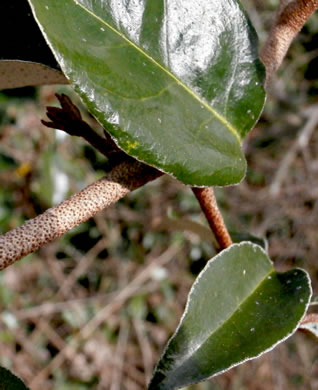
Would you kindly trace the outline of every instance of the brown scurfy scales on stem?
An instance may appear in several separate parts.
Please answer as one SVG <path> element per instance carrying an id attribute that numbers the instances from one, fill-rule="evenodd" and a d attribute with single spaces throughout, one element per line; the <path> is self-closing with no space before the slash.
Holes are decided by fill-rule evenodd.
<path id="1" fill-rule="evenodd" d="M 268 37 L 260 53 L 260 56 L 266 68 L 266 85 L 268 86 L 272 80 L 273 77 L 280 66 L 285 56 L 290 45 L 314 11 L 318 8 L 318 0 L 281 0 L 279 9 L 274 20 L 274 22 Z"/>
<path id="2" fill-rule="evenodd" d="M 218 207 L 215 195 L 212 187 L 208 188 L 192 188 L 192 190 L 198 200 L 202 210 L 204 214 L 207 219 L 211 229 L 221 250 L 226 248 L 232 245 L 232 241 L 223 219 L 222 215 Z"/>
<path id="3" fill-rule="evenodd" d="M 29 221 L 20 227 L 0 236 L 0 269 L 4 268 L 65 233 L 72 228 L 85 221 L 102 209 L 114 203 L 129 192 L 143 185 L 147 182 L 161 175 L 160 171 L 129 159 L 129 164 L 122 155 L 124 163 L 115 164 L 112 171 L 103 179 L 88 187 L 79 194 L 75 195 L 58 206 L 48 210 L 43 214 Z M 282 0 L 279 10 L 271 31 L 261 53 L 261 58 L 265 65 L 267 72 L 267 85 L 269 84 L 282 61 L 291 42 L 311 15 L 318 8 L 318 0 L 295 0 L 291 1 Z M 79 131 L 83 133 L 84 127 L 79 111 L 73 107 L 68 98 L 62 95 L 59 99 L 62 105 L 73 117 L 73 121 L 77 122 L 78 127 L 74 135 Z M 60 122 L 60 126 L 65 127 L 63 110 L 57 109 L 48 109 L 49 118 L 54 122 Z M 214 231 L 223 231 L 225 239 L 221 238 L 220 247 L 230 245 L 230 238 L 224 233 L 226 229 L 224 225 Z M 86 127 L 83 134 L 90 134 L 85 139 L 93 145 L 100 142 Z M 212 194 L 212 189 L 205 191 L 195 191 L 202 206 L 206 200 L 200 196 L 207 193 Z M 204 206 L 210 226 L 219 224 L 213 220 L 209 221 L 209 215 L 215 215 L 209 211 L 209 206 Z M 106 201 L 99 202 L 96 198 L 96 186 L 98 186 L 98 197 Z M 47 126 L 51 127 L 50 122 L 44 122 Z M 105 147 L 109 151 L 109 141 Z M 80 216 L 75 214 L 80 210 Z M 210 206 L 214 208 L 216 204 Z M 59 210 L 63 210 L 62 215 Z M 62 216 L 67 215 L 66 219 Z"/>

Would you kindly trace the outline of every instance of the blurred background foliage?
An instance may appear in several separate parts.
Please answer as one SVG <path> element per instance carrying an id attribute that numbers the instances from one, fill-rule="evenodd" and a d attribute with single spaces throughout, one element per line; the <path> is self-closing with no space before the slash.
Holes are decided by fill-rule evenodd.
<path id="1" fill-rule="evenodd" d="M 158 357 L 182 314 L 187 294 L 195 277 L 210 258 L 215 254 L 214 241 L 191 190 L 172 179 L 165 176 L 136 191 L 55 242 L 50 244 L 0 273 L 0 363 L 22 377 L 32 390 L 49 389 L 82 390 L 86 389 L 137 390 L 145 388 Z M 267 239 L 270 255 L 279 271 L 295 266 L 304 267 L 311 275 L 314 292 L 317 296 L 318 266 L 318 134 L 317 130 L 318 116 L 318 15 L 314 14 L 294 43 L 270 90 L 265 110 L 259 122 L 244 144 L 249 166 L 246 179 L 238 186 L 216 189 L 218 201 L 230 230 L 236 232 L 249 232 Z M 42 126 L 39 119 L 45 118 L 45 106 L 58 104 L 54 93 L 66 93 L 80 108 L 86 120 L 100 133 L 100 127 L 86 111 L 70 87 L 58 86 L 0 91 L 0 233 L 4 233 L 47 209 L 101 177 L 108 168 L 107 160 L 83 141 Z M 260 358 L 233 369 L 205 383 L 192 386 L 192 390 L 287 390 L 313 390 L 318 388 L 318 344 L 306 335 L 298 333 L 286 342 Z M 244 4 L 259 34 L 261 43 L 266 38 L 278 1 L 243 0 Z"/>

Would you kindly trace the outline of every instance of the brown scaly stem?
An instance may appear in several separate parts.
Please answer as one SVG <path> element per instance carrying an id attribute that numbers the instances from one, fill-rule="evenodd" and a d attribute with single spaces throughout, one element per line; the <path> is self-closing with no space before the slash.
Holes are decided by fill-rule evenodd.
<path id="1" fill-rule="evenodd" d="M 61 108 L 53 107 L 47 107 L 47 115 L 51 122 L 41 121 L 45 126 L 55 129 L 58 128 L 73 136 L 78 136 L 83 138 L 100 152 L 113 161 L 114 159 L 114 153 L 117 153 L 115 161 L 122 161 L 130 158 L 133 161 L 130 157 L 120 150 L 105 131 L 105 138 L 98 135 L 82 118 L 79 109 L 74 105 L 69 97 L 64 94 L 55 94 L 61 105 Z M 220 248 L 223 249 L 231 245 L 232 243 L 229 233 L 228 233 L 221 214 L 218 208 L 215 196 L 212 188 L 203 189 L 193 188 L 193 192 L 197 198 L 204 213 L 215 236 Z"/>
<path id="2" fill-rule="evenodd" d="M 312 13 L 318 8 L 318 0 L 281 0 L 280 6 L 273 26 L 268 38 L 261 51 L 261 58 L 266 68 L 266 87 L 269 84 L 273 76 L 281 64 L 292 41 L 299 32 Z M 218 208 L 214 193 L 212 188 L 201 189 L 193 187 L 193 191 L 196 196 L 214 234 L 222 250 L 233 244 L 231 238 L 228 232 L 221 214 Z"/>
<path id="3" fill-rule="evenodd" d="M 59 237 L 117 201 L 125 195 L 162 175 L 160 171 L 145 164 L 141 163 L 122 152 L 109 137 L 104 138 L 95 133 L 87 123 L 82 120 L 79 110 L 66 95 L 56 95 L 61 104 L 62 108 L 48 107 L 48 116 L 52 122 L 41 121 L 48 127 L 58 128 L 73 136 L 78 136 L 82 137 L 103 154 L 109 158 L 112 168 L 110 172 L 103 178 L 92 184 L 59 205 L 49 209 L 35 218 L 28 221 L 20 227 L 11 230 L 5 234 L 0 236 L 0 271 L 13 263 Z"/>
<path id="4" fill-rule="evenodd" d="M 102 209 L 113 203 L 130 191 L 163 174 L 155 169 L 136 162 L 132 159 L 133 163 L 129 164 L 131 174 L 127 174 L 127 162 L 115 166 L 117 179 L 113 188 L 113 178 L 107 175 L 105 181 L 100 181 L 98 187 L 99 197 L 109 200 L 94 206 L 94 199 L 97 195 L 93 185 L 85 189 L 85 196 L 80 200 L 75 196 L 55 208 L 50 209 L 51 217 L 47 214 L 42 220 L 45 213 L 8 233 L 0 237 L 0 269 L 1 269 L 56 238 L 78 224 L 88 219 Z M 261 57 L 265 65 L 267 73 L 267 86 L 283 59 L 290 44 L 310 16 L 318 6 L 318 0 L 281 0 L 281 5 L 272 29 L 261 53 Z M 63 212 L 67 215 L 68 223 L 64 225 L 62 231 L 58 227 L 59 223 L 58 218 L 63 218 Z M 99 140 L 95 139 L 86 139 L 99 150 Z M 223 247 L 230 245 L 230 240 L 224 240 Z M 49 114 L 60 116 L 54 108 Z M 202 189 L 200 204 L 205 203 Z M 206 189 L 212 200 L 213 194 L 211 189 Z M 71 110 L 76 121 L 77 112 Z M 80 210 L 81 218 L 77 218 L 77 211 Z M 107 150 L 112 153 L 111 148 L 108 143 Z M 32 239 L 32 246 L 27 240 Z M 207 211 L 212 209 L 208 204 Z M 88 202 L 91 207 L 86 207 Z M 40 218 L 41 223 L 37 224 Z M 93 200 L 89 197 L 93 195 Z M 31 235 L 27 235 L 29 230 Z M 134 182 L 129 183 L 130 179 Z M 195 192 L 200 193 L 199 189 Z M 59 210 L 63 210 L 62 214 Z"/>
<path id="5" fill-rule="evenodd" d="M 302 28 L 305 23 L 316 9 L 318 8 L 318 0 L 281 0 L 279 9 L 278 11 L 268 38 L 263 47 L 260 56 L 266 68 L 267 73 L 266 80 L 266 86 L 270 83 L 274 75 L 281 64 L 291 43 Z"/>
<path id="6" fill-rule="evenodd" d="M 232 245 L 232 240 L 229 234 L 217 204 L 213 189 L 212 187 L 206 188 L 199 188 L 193 187 L 192 190 L 199 202 L 202 210 L 204 214 L 207 219 L 213 233 L 220 247 L 220 249 L 224 249 Z"/>
<path id="7" fill-rule="evenodd" d="M 59 205 L 48 210 L 35 218 L 28 221 L 21 226 L 11 230 L 4 235 L 0 235 L 0 270 L 5 268 L 16 261 L 29 254 L 66 233 L 74 227 L 82 223 L 90 218 L 100 211 L 113 204 L 133 190 L 138 188 L 160 176 L 162 173 L 150 167 L 136 161 L 130 162 L 125 161 L 117 165 L 103 178 L 92 184 Z"/>

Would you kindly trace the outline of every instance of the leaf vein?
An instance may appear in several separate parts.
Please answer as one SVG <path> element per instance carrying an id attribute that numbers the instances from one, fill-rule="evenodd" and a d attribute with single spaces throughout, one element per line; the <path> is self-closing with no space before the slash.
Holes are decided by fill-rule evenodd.
<path id="1" fill-rule="evenodd" d="M 194 97 L 198 101 L 207 109 L 231 132 L 237 139 L 240 144 L 241 138 L 239 133 L 234 126 L 230 123 L 219 113 L 204 100 L 196 94 L 186 85 L 182 82 L 172 73 L 164 67 L 152 57 L 144 51 L 137 45 L 128 38 L 122 33 L 116 29 L 100 17 L 96 15 L 77 0 L 73 0 L 75 4 L 76 4 L 94 18 L 104 25 L 110 30 L 120 37 L 158 67 L 170 77 L 188 93 Z"/>

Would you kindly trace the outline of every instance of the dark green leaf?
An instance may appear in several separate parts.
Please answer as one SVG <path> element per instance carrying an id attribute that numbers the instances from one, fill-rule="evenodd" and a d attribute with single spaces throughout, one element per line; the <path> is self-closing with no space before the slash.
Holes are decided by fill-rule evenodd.
<path id="1" fill-rule="evenodd" d="M 245 242 L 240 244 L 235 244 L 212 259 L 201 273 L 191 290 L 183 317 L 175 334 L 172 338 L 159 362 L 149 388 L 153 390 L 166 390 L 175 389 L 204 380 L 247 360 L 254 358 L 269 350 L 292 334 L 297 328 L 307 308 L 311 295 L 310 281 L 306 271 L 295 269 L 285 273 L 276 273 L 270 260 L 262 248 L 254 244 Z"/>
<path id="2" fill-rule="evenodd" d="M 19 378 L 14 375 L 9 371 L 6 369 L 2 367 L 0 367 L 0 390 L 28 390 L 28 389 Z"/>
<path id="3" fill-rule="evenodd" d="M 29 85 L 36 85 L 58 83 L 65 83 L 65 79 L 51 51 L 45 41 L 33 17 L 27 0 L 12 0 L 8 1 L 1 1 L 0 6 L 1 23 L 0 24 L 1 49 L 0 54 L 0 89 L 23 87 Z"/>
<path id="4" fill-rule="evenodd" d="M 196 185 L 225 185 L 239 182 L 245 175 L 246 163 L 241 148 L 241 140 L 253 126 L 258 118 L 264 102 L 264 69 L 257 57 L 258 52 L 256 35 L 239 3 L 234 0 L 202 0 L 198 3 L 191 0 L 149 0 L 134 2 L 123 0 L 111 2 L 104 0 L 67 0 L 59 1 L 29 0 L 37 20 L 63 71 L 71 81 L 90 110 L 109 131 L 121 148 L 131 155 L 172 175 L 187 184 Z"/>

